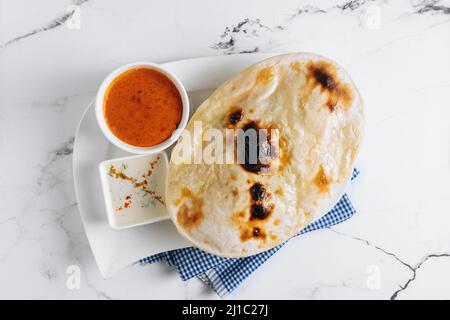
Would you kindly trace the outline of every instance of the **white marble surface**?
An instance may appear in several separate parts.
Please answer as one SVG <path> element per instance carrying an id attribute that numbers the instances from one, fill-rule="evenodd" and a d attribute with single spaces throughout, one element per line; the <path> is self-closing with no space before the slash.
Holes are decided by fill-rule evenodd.
<path id="1" fill-rule="evenodd" d="M 24 0 L 0 0 L 0 235 L 0 298 L 61 298 L 116 299 L 139 298 L 218 298 L 197 279 L 184 283 L 179 280 L 175 271 L 159 264 L 146 267 L 130 267 L 109 280 L 103 280 L 96 267 L 79 217 L 73 186 L 71 165 L 74 131 L 81 115 L 103 77 L 116 66 L 138 60 L 161 62 L 185 58 L 255 51 L 263 52 L 312 51 L 331 57 L 346 68 L 359 86 L 367 107 L 367 134 L 360 160 L 361 176 L 349 192 L 359 213 L 349 221 L 332 229 L 315 232 L 292 241 L 254 274 L 229 297 L 234 298 L 373 298 L 377 299 L 450 298 L 450 76 L 450 1 L 260 1 L 211 1 L 205 0 L 175 1 L 113 1 L 101 0 L 75 1 L 81 12 L 80 29 L 71 29 L 64 23 L 74 15 L 67 7 L 73 3 L 67 0 L 28 1 Z M 81 271 L 81 289 L 68 290 L 66 267 L 79 264 Z"/>

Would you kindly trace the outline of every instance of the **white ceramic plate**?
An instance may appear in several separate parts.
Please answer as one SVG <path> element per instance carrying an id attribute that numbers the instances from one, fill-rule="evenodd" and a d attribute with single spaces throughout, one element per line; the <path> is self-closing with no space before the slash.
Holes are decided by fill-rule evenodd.
<path id="1" fill-rule="evenodd" d="M 112 145 L 102 134 L 96 122 L 94 103 L 91 103 L 83 115 L 76 132 L 73 157 L 73 168 L 75 188 L 81 218 L 94 256 L 102 276 L 106 278 L 123 268 L 147 256 L 169 250 L 190 246 L 188 242 L 178 234 L 173 224 L 168 220 L 123 230 L 114 230 L 109 226 L 98 171 L 98 164 L 102 161 L 130 155 Z M 259 61 L 277 54 L 243 54 L 182 60 L 163 64 L 165 68 L 177 75 L 187 90 L 191 104 L 191 115 L 201 103 L 222 83 L 245 68 Z M 348 185 L 349 180 L 342 184 L 342 191 L 329 209 L 339 200 Z"/>

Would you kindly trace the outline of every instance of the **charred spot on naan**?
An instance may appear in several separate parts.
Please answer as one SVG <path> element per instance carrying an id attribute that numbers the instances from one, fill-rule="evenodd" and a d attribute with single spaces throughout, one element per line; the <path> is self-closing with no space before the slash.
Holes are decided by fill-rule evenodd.
<path id="1" fill-rule="evenodd" d="M 250 209 L 250 213 L 251 215 L 250 220 L 258 219 L 259 220 L 265 220 L 269 217 L 273 210 L 274 206 L 273 204 L 267 204 L 269 205 L 255 203 L 251 205 Z"/>
<path id="2" fill-rule="evenodd" d="M 319 170 L 313 180 L 314 183 L 318 189 L 320 193 L 324 193 L 328 192 L 332 181 L 331 177 L 327 176 L 327 175 L 323 166 L 324 165 L 320 165 Z"/>
<path id="3" fill-rule="evenodd" d="M 254 228 L 253 229 L 253 236 L 258 237 L 261 235 L 261 229 L 257 227 L 256 227 Z"/>
<path id="4" fill-rule="evenodd" d="M 258 84 L 265 85 L 269 84 L 272 80 L 274 76 L 274 69 L 272 66 L 269 66 L 262 68 L 258 73 L 256 77 L 256 83 Z"/>
<path id="5" fill-rule="evenodd" d="M 239 123 L 243 118 L 244 114 L 241 108 L 236 106 L 235 106 L 230 109 L 230 110 L 225 116 L 223 119 L 222 123 L 223 127 L 231 129 L 236 128 Z"/>
<path id="6" fill-rule="evenodd" d="M 248 121 L 242 128 L 244 142 L 243 149 L 241 145 L 236 145 L 237 157 L 240 161 L 242 168 L 251 173 L 268 175 L 275 174 L 278 170 L 280 151 L 278 143 L 278 132 L 273 130 L 275 127 L 267 125 L 268 126 L 262 126 L 256 121 Z M 265 137 L 259 133 L 261 129 L 267 130 Z M 251 141 L 251 131 L 255 132 L 254 133 L 253 137 L 256 138 Z M 256 151 L 256 155 L 250 154 L 251 149 L 252 150 Z M 255 146 L 250 143 L 256 143 L 256 146 Z"/>
<path id="7" fill-rule="evenodd" d="M 242 242 L 252 239 L 262 240 L 266 240 L 267 236 L 264 228 L 274 208 L 274 204 L 269 203 L 271 197 L 269 192 L 263 184 L 259 182 L 256 182 L 249 188 L 250 198 L 248 213 L 244 210 L 233 214 L 231 218 L 232 224 L 238 227 L 240 234 L 240 238 Z"/>
<path id="8" fill-rule="evenodd" d="M 179 225 L 188 230 L 190 230 L 198 226 L 202 222 L 204 217 L 203 208 L 203 199 L 195 196 L 193 194 L 189 189 L 183 187 L 182 192 L 182 196 L 180 200 L 177 200 L 180 202 L 184 200 L 183 204 L 180 207 L 177 212 L 177 221 Z M 187 204 L 190 203 L 190 205 Z"/>
<path id="9" fill-rule="evenodd" d="M 259 240 L 263 241 L 265 240 L 267 235 L 266 234 L 265 230 L 259 227 L 246 227 L 242 230 L 241 231 L 240 236 L 240 240 L 243 242 L 247 241 L 251 239 Z"/>
<path id="10" fill-rule="evenodd" d="M 353 101 L 353 94 L 351 88 L 347 83 L 343 83 L 339 78 L 337 74 L 337 67 L 326 61 L 310 61 L 307 65 L 308 70 L 307 73 L 307 78 L 309 82 L 313 84 L 313 86 L 319 85 L 322 92 L 326 92 L 328 99 L 326 104 L 330 112 L 334 112 L 337 108 L 341 106 L 345 109 L 349 108 Z"/>
<path id="11" fill-rule="evenodd" d="M 308 64 L 308 72 L 309 72 L 308 76 L 313 77 L 318 84 L 320 84 L 323 89 L 330 91 L 334 91 L 338 85 L 337 75 L 336 67 L 324 61 L 320 61 L 312 64 L 312 62 Z"/>
<path id="12" fill-rule="evenodd" d="M 251 199 L 254 201 L 261 201 L 266 198 L 267 192 L 266 194 L 266 190 L 263 184 L 257 182 L 251 187 L 249 191 L 250 191 Z"/>
<path id="13" fill-rule="evenodd" d="M 249 221 L 246 217 L 245 211 L 240 211 L 233 214 L 231 218 L 232 224 L 238 228 L 239 232 L 239 237 L 242 243 L 252 239 L 263 241 L 266 239 L 266 233 L 264 229 L 264 225 L 259 221 Z"/>
<path id="14" fill-rule="evenodd" d="M 264 220 L 268 219 L 274 208 L 274 204 L 270 203 L 271 195 L 263 184 L 259 182 L 255 182 L 249 189 L 250 195 L 250 216 L 249 220 L 251 221 L 256 219 L 259 220 Z"/>

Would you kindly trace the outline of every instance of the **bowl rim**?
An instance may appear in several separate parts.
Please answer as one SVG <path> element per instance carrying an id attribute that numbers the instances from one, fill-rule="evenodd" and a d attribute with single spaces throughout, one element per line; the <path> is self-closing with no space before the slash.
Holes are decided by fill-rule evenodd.
<path id="1" fill-rule="evenodd" d="M 158 153 L 170 147 L 173 143 L 177 141 L 187 124 L 189 116 L 189 99 L 185 88 L 177 76 L 160 65 L 152 62 L 141 61 L 131 63 L 118 67 L 106 76 L 102 82 L 97 92 L 95 100 L 95 112 L 98 124 L 105 137 L 115 146 L 125 151 L 135 154 L 153 154 Z M 106 122 L 103 111 L 105 94 L 111 83 L 120 75 L 127 71 L 142 67 L 158 71 L 168 77 L 174 84 L 180 94 L 182 102 L 182 116 L 177 128 L 173 132 L 171 136 L 162 142 L 154 146 L 146 147 L 133 146 L 121 140 L 112 133 Z"/>

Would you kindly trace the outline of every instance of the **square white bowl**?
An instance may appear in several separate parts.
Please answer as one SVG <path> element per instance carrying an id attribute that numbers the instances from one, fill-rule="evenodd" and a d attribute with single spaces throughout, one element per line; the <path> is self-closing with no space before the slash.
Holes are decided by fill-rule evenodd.
<path id="1" fill-rule="evenodd" d="M 156 154 L 131 156 L 103 161 L 99 165 L 100 178 L 103 191 L 108 221 L 111 228 L 118 230 L 151 223 L 163 220 L 169 219 L 168 213 L 164 204 L 165 192 L 165 184 L 168 162 L 166 152 Z M 147 183 L 145 189 L 141 186 L 136 187 L 136 181 L 138 184 L 145 180 Z M 119 176 L 110 173 L 111 166 L 118 170 Z M 126 180 L 120 173 L 135 179 L 134 181 Z M 156 161 L 154 167 L 149 171 L 148 167 L 150 163 Z M 149 176 L 145 176 L 147 172 L 152 172 Z M 153 194 L 147 191 L 156 192 Z M 127 207 L 124 203 L 128 203 Z"/>

